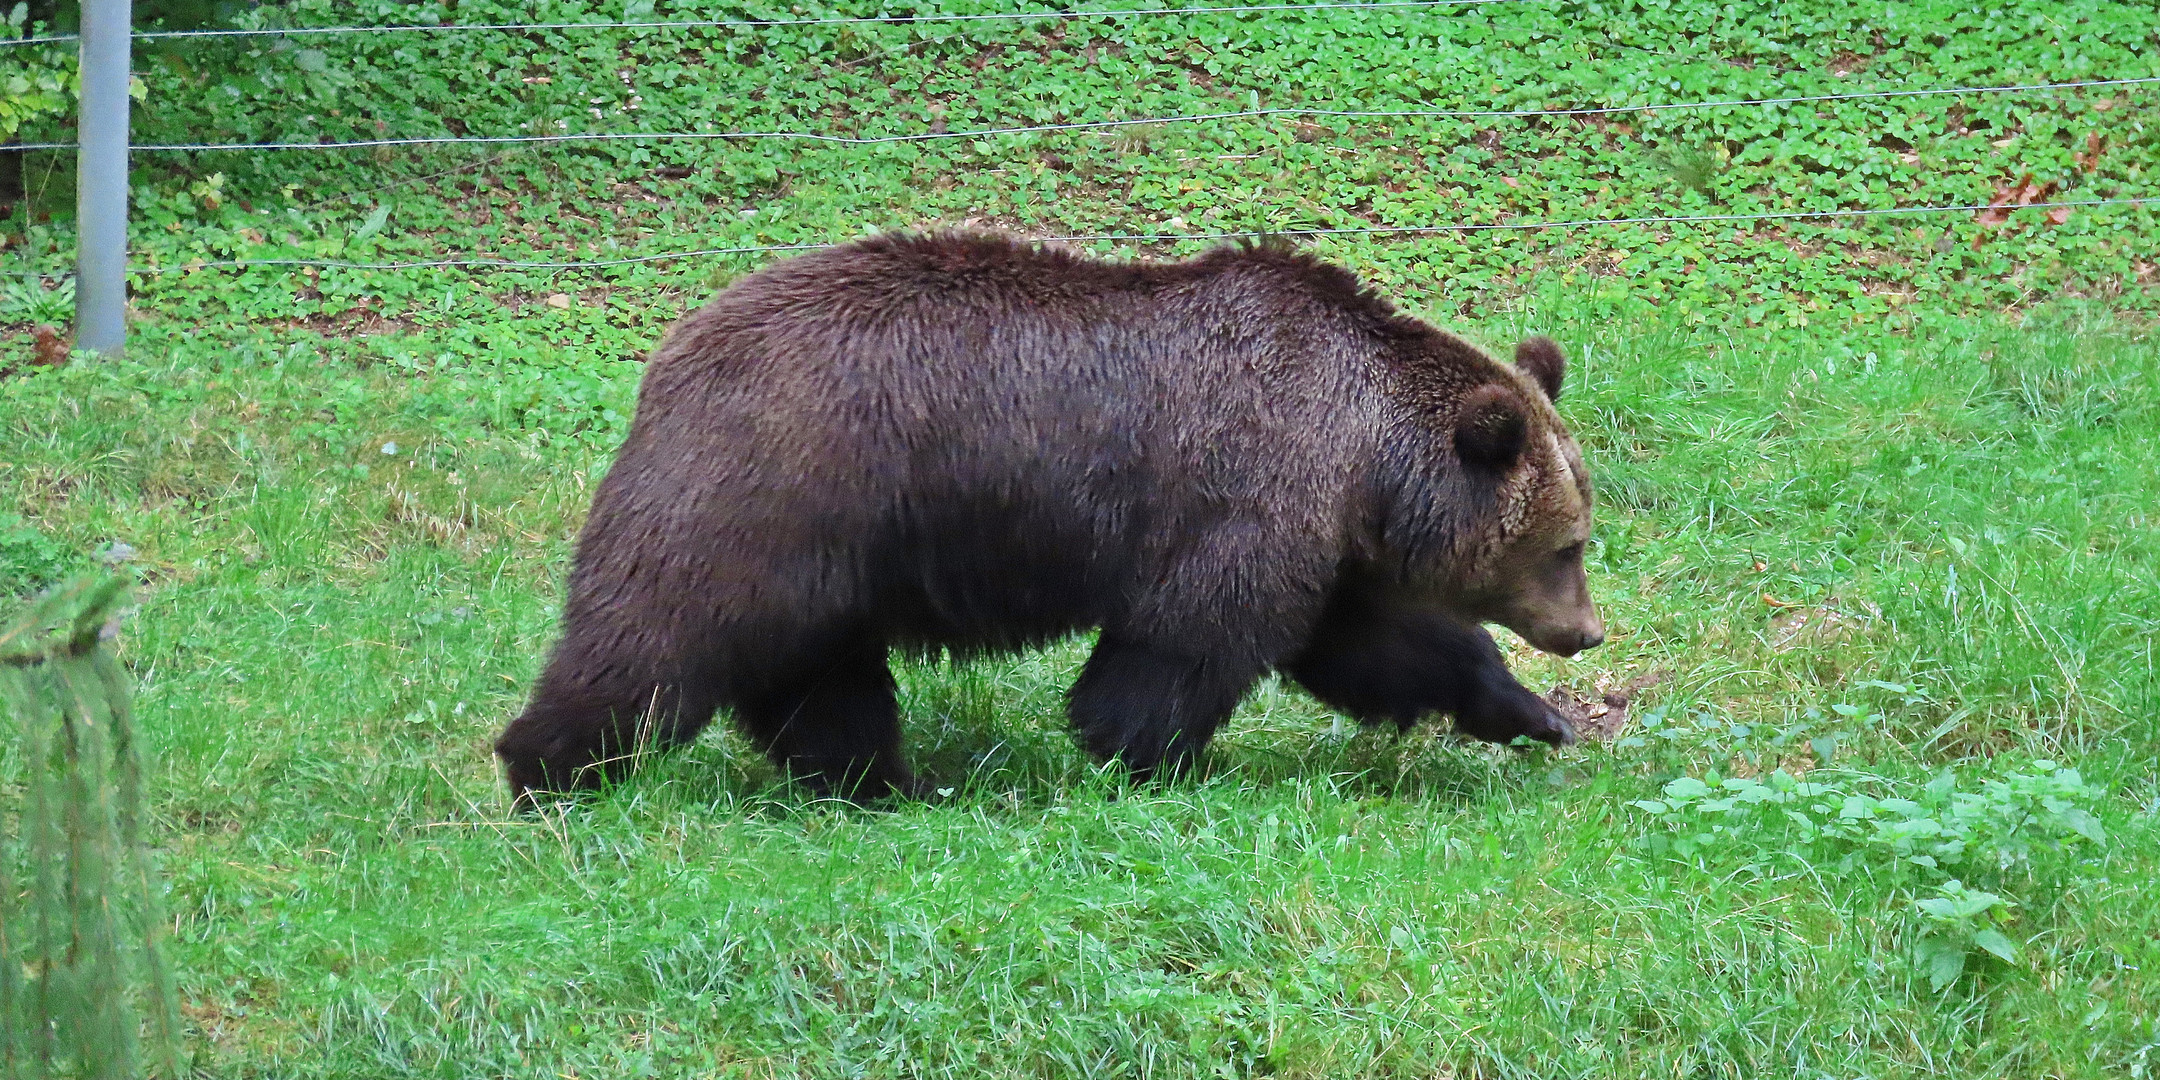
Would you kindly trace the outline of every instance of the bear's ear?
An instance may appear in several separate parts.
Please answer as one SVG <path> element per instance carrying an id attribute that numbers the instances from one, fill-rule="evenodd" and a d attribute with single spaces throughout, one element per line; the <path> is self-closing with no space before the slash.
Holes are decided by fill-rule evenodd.
<path id="1" fill-rule="evenodd" d="M 1454 438 L 1458 453 L 1464 462 L 1473 467 L 1501 472 L 1512 465 L 1523 451 L 1528 436 L 1528 416 L 1518 393 L 1504 384 L 1488 383 L 1470 392 L 1465 398 L 1457 418 Z"/>
<path id="2" fill-rule="evenodd" d="M 1551 338 L 1535 335 L 1519 343 L 1515 351 L 1515 364 L 1538 383 L 1550 401 L 1556 402 L 1561 393 L 1565 362 L 1559 346 Z"/>

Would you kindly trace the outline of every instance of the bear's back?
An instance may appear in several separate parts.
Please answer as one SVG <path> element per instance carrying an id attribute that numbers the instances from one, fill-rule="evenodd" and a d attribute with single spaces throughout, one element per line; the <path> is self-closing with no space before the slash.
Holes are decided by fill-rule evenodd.
<path id="1" fill-rule="evenodd" d="M 1400 316 L 1346 272 L 1305 255 L 1270 245 L 1226 246 L 1180 262 L 1109 261 L 993 235 L 937 233 L 881 236 L 788 259 L 741 279 L 680 322 L 653 358 L 655 365 L 705 367 L 707 378 L 749 374 L 739 362 L 845 364 L 891 360 L 939 368 L 957 362 L 977 378 L 1054 364 L 1163 363 L 1205 378 L 1208 361 L 1223 358 L 1248 368 L 1255 349 L 1278 354 L 1260 365 L 1279 373 L 1286 360 L 1350 375 L 1393 344 L 1430 328 Z M 873 371 L 879 377 L 905 376 L 908 371 Z"/>

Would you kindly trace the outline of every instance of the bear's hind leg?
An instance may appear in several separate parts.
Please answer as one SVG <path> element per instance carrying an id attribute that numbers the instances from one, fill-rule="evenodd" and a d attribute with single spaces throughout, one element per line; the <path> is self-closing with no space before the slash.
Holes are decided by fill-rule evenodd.
<path id="1" fill-rule="evenodd" d="M 1161 772 L 1178 773 L 1189 767 L 1261 673 L 1258 666 L 1178 653 L 1117 637 L 1106 630 L 1069 693 L 1068 714 L 1085 748 L 1099 758 L 1114 758 L 1126 765 L 1135 781 L 1146 781 Z"/>
<path id="2" fill-rule="evenodd" d="M 736 704 L 735 715 L 747 735 L 796 781 L 820 793 L 864 800 L 915 792 L 916 783 L 903 758 L 895 688 L 884 642 L 858 638 L 797 669 L 800 674 Z"/>
<path id="3" fill-rule="evenodd" d="M 494 748 L 505 766 L 515 807 L 530 810 L 543 796 L 593 790 L 626 774 L 637 757 L 647 751 L 673 747 L 691 741 L 711 718 L 716 707 L 709 687 L 651 680 L 623 685 L 594 685 L 564 673 L 577 665 L 557 660 L 544 675 L 530 705 L 502 732 Z"/>

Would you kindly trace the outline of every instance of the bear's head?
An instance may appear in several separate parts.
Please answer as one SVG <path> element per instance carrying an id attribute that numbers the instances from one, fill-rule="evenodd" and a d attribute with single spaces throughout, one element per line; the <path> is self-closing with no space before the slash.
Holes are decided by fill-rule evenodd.
<path id="1" fill-rule="evenodd" d="M 1416 510 L 1397 519 L 1401 531 L 1390 545 L 1407 558 L 1407 577 L 1435 602 L 1462 618 L 1505 625 L 1541 650 L 1568 657 L 1603 642 L 1604 626 L 1588 590 L 1583 556 L 1592 521 L 1592 488 L 1578 445 L 1554 407 L 1561 390 L 1565 365 L 1559 346 L 1549 339 L 1535 336 L 1519 344 L 1511 366 L 1459 345 L 1440 379 L 1430 366 L 1407 402 L 1418 417 L 1419 495 L 1408 500 Z"/>

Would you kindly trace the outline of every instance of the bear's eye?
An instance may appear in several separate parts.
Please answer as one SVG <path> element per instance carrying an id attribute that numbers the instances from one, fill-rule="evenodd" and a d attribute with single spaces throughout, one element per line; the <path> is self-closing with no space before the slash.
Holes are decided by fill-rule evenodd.
<path id="1" fill-rule="evenodd" d="M 1556 556 L 1563 561 L 1571 561 L 1581 558 L 1585 549 L 1585 542 L 1577 542 L 1563 548 L 1556 552 Z"/>

